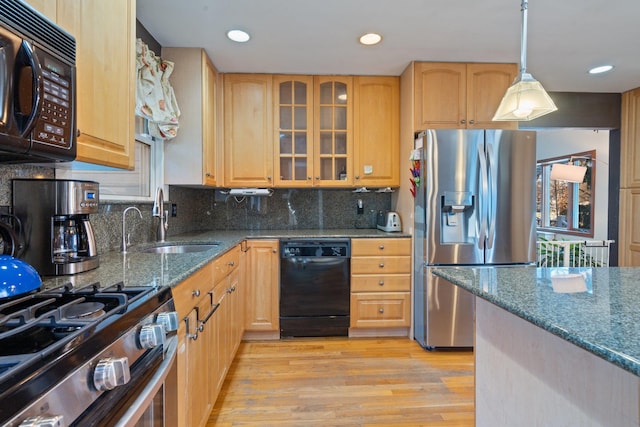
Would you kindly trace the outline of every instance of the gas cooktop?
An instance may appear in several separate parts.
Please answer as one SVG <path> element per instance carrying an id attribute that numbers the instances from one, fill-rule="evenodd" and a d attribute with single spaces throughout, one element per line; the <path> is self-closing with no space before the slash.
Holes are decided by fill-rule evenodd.
<path id="1" fill-rule="evenodd" d="M 124 287 L 122 283 L 103 288 L 97 283 L 86 287 L 75 289 L 70 285 L 13 299 L 0 305 L 0 389 L 4 388 L 2 384 L 7 376 L 56 352 L 63 352 L 79 345 L 93 334 L 97 333 L 100 325 L 104 327 L 104 320 L 112 315 L 126 311 L 127 307 L 139 300 L 152 291 L 150 287 Z"/>

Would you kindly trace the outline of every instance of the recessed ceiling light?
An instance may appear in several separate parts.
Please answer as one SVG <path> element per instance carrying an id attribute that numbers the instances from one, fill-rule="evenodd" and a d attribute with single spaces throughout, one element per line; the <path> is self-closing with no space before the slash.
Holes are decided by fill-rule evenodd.
<path id="1" fill-rule="evenodd" d="M 230 40 L 241 43 L 246 42 L 250 39 L 250 35 L 246 32 L 241 30 L 230 30 L 227 32 L 227 36 Z"/>
<path id="2" fill-rule="evenodd" d="M 611 65 L 605 65 L 601 66 L 595 67 L 589 70 L 589 74 L 599 74 L 607 72 L 613 69 L 614 67 Z"/>
<path id="3" fill-rule="evenodd" d="M 359 42 L 364 45 L 374 45 L 380 43 L 382 39 L 382 36 L 376 33 L 368 33 L 363 35 L 359 38 Z"/>

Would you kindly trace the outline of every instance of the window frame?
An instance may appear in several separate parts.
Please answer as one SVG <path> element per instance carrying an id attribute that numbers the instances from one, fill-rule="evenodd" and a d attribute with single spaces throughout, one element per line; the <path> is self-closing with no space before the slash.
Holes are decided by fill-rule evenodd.
<path id="1" fill-rule="evenodd" d="M 56 168 L 56 177 L 64 179 L 93 180 L 101 184 L 109 179 L 118 179 L 117 176 L 123 174 L 130 174 L 139 181 L 149 179 L 149 194 L 129 195 L 110 194 L 105 191 L 106 186 L 100 185 L 100 201 L 109 202 L 154 202 L 156 188 L 163 185 L 164 171 L 164 157 L 163 142 L 145 134 L 137 134 L 135 144 L 141 144 L 149 146 L 149 155 L 147 167 L 148 175 L 143 171 L 136 169 L 129 171 L 122 169 L 74 161 L 63 166 L 59 164 Z M 118 172 L 111 178 L 109 172 Z"/>
<path id="2" fill-rule="evenodd" d="M 596 171 L 596 150 L 587 151 L 549 158 L 537 160 L 536 167 L 542 167 L 542 171 L 540 175 L 541 185 L 540 189 L 536 181 L 536 201 L 541 203 L 536 203 L 536 220 L 540 223 L 536 227 L 538 232 L 559 234 L 593 238 L 594 236 L 595 215 L 596 211 L 595 207 Z M 567 182 L 569 199 L 567 209 L 567 227 L 549 226 L 551 206 L 550 191 L 551 184 L 550 173 L 552 165 L 558 163 L 567 163 L 571 162 L 575 164 L 586 158 L 590 159 L 590 173 L 588 169 L 585 179 L 590 178 L 590 195 L 589 199 L 590 213 L 590 221 L 589 228 L 586 232 L 579 228 L 579 193 L 580 183 Z"/>

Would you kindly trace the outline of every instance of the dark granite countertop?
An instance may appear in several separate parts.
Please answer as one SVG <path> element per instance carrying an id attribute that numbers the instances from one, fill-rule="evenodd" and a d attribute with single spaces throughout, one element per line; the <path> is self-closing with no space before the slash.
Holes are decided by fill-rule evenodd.
<path id="1" fill-rule="evenodd" d="M 71 276 L 48 277 L 43 279 L 43 287 L 48 289 L 71 284 L 74 287 L 82 287 L 98 283 L 102 288 L 121 282 L 126 286 L 149 286 L 153 287 L 174 286 L 178 284 L 202 267 L 245 239 L 320 238 L 342 238 L 346 237 L 377 238 L 409 237 L 409 234 L 384 232 L 374 229 L 342 229 L 308 230 L 249 230 L 194 232 L 167 238 L 165 244 L 178 243 L 203 243 L 218 242 L 217 246 L 207 251 L 179 254 L 157 254 L 140 252 L 141 249 L 156 245 L 152 243 L 128 248 L 127 254 L 116 251 L 100 254 L 100 265 L 97 269 Z"/>
<path id="2" fill-rule="evenodd" d="M 482 298 L 600 357 L 640 377 L 640 268 L 545 268 L 523 267 L 442 267 L 433 270 L 434 274 L 444 278 Z"/>

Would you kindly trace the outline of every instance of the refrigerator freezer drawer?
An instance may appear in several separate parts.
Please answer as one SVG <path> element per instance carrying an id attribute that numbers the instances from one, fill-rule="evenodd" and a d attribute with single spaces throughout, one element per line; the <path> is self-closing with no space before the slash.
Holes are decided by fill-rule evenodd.
<path id="1" fill-rule="evenodd" d="M 473 347 L 474 339 L 474 329 L 475 307 L 474 296 L 470 293 L 446 280 L 431 274 L 430 269 L 427 268 L 425 272 L 424 288 L 421 286 L 416 288 L 416 314 L 415 339 L 424 347 L 430 349 L 441 347 Z"/>

